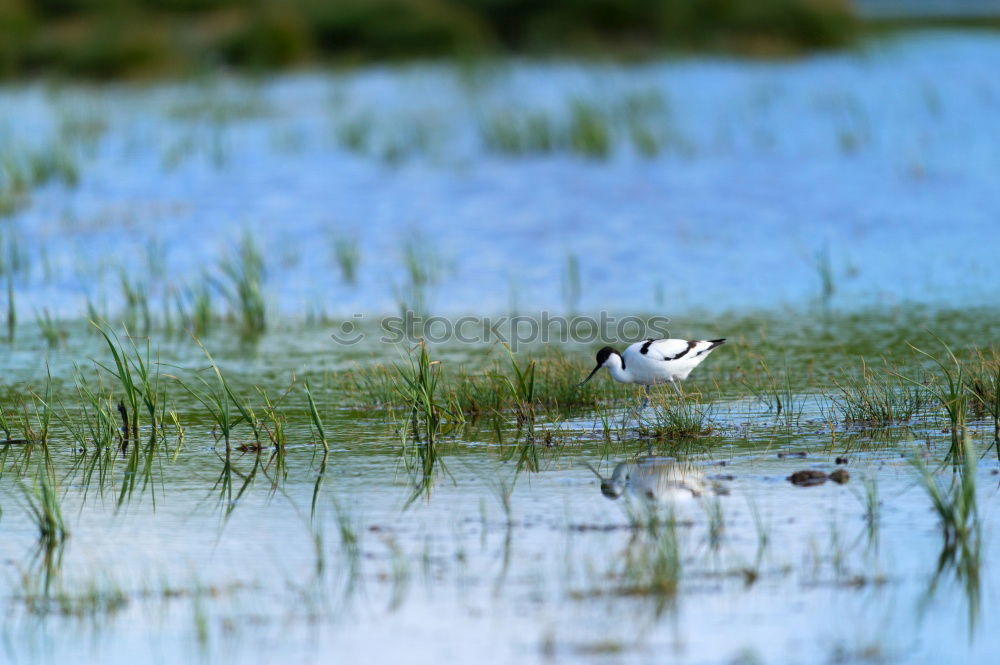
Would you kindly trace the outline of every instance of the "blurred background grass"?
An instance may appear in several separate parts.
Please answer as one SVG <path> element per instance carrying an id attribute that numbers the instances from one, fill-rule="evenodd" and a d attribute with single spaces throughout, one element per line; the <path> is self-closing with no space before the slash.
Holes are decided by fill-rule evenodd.
<path id="1" fill-rule="evenodd" d="M 636 57 L 689 49 L 761 55 L 777 55 L 848 45 L 858 37 L 861 26 L 849 0 L 0 0 L 0 75 L 9 78 L 40 74 L 95 78 L 139 77 L 189 73 L 221 66 L 263 70 L 318 62 L 346 63 L 413 58 L 478 56 L 510 52 L 543 55 L 563 53 Z"/>

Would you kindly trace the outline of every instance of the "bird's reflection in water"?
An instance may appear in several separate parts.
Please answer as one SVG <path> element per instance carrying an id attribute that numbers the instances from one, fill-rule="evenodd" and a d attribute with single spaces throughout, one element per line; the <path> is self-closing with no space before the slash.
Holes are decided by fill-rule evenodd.
<path id="1" fill-rule="evenodd" d="M 617 464 L 610 477 L 604 477 L 593 467 L 587 465 L 601 480 L 601 493 L 609 499 L 617 499 L 626 493 L 633 497 L 656 502 L 673 502 L 690 500 L 714 491 L 713 485 L 707 482 L 701 472 L 692 466 L 666 458 L 649 457 Z"/>

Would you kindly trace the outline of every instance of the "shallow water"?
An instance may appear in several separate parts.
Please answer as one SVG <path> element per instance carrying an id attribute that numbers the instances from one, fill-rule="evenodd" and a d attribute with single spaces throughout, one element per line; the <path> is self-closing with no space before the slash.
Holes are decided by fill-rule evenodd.
<path id="1" fill-rule="evenodd" d="M 611 470 L 616 461 L 642 455 L 647 444 L 634 439 L 606 449 L 583 417 L 580 432 L 536 474 L 522 475 L 512 493 L 509 523 L 493 488 L 497 478 L 511 478 L 513 464 L 500 461 L 495 446 L 470 440 L 458 443 L 446 457 L 451 477 L 438 483 L 430 499 L 400 511 L 408 489 L 391 441 L 368 422 L 339 423 L 315 527 L 307 519 L 317 459 L 311 445 L 290 450 L 288 480 L 273 497 L 260 479 L 224 525 L 211 486 L 219 466 L 212 446 L 192 428 L 177 463 L 163 462 L 161 486 L 115 512 L 113 494 L 80 502 L 80 488 L 67 487 L 63 504 L 71 526 L 58 588 L 82 591 L 100 584 L 126 593 L 127 603 L 120 611 L 83 617 L 31 616 L 20 607 L 18 574 L 31 562 L 34 528 L 9 499 L 5 504 L 3 557 L 7 564 L 7 646 L 12 660 L 132 662 L 138 657 L 176 663 L 201 655 L 213 661 L 268 662 L 277 657 L 311 663 L 335 652 L 341 657 L 438 661 L 442 658 L 539 661 L 584 656 L 635 663 L 665 656 L 685 663 L 866 661 L 939 662 L 943 659 L 986 663 L 996 648 L 996 578 L 989 563 L 999 553 L 993 536 L 998 484 L 995 458 L 983 458 L 976 476 L 985 532 L 981 574 L 973 598 L 947 567 L 935 592 L 929 591 L 942 543 L 924 493 L 903 454 L 919 448 L 930 432 L 902 430 L 891 444 L 831 442 L 808 411 L 797 435 L 776 430 L 758 404 L 741 402 L 716 405 L 715 421 L 743 425 L 746 436 L 670 449 L 718 480 L 728 493 L 718 497 L 725 525 L 717 551 L 709 546 L 708 498 L 677 504 L 682 572 L 677 595 L 619 595 L 613 576 L 644 536 L 630 527 L 624 503 L 607 500 L 583 461 Z M 851 482 L 800 489 L 784 479 L 799 468 L 834 469 L 833 457 L 847 456 Z M 355 592 L 343 591 L 351 559 L 338 549 L 337 513 L 354 525 L 361 541 Z M 867 533 L 862 485 L 865 476 L 877 482 L 881 516 L 873 540 Z M 317 578 L 313 536 L 322 533 L 325 568 Z M 212 587 L 199 611 L 190 593 Z M 768 542 L 762 549 L 753 511 L 765 526 Z M 198 640 L 198 612 L 204 613 L 205 637 Z M 74 456 L 67 452 L 56 457 L 60 469 Z"/>
<path id="2" fill-rule="evenodd" d="M 996 343 L 998 125 L 997 38 L 988 34 L 928 33 L 843 54 L 767 63 L 698 58 L 638 65 L 511 62 L 465 68 L 422 66 L 294 75 L 276 79 L 93 89 L 35 86 L 5 89 L 0 99 L 7 143 L 46 146 L 60 118 L 104 116 L 108 129 L 91 147 L 79 144 L 80 185 L 49 184 L 0 228 L 30 255 L 30 269 L 14 280 L 21 322 L 14 343 L 0 346 L 0 393 L 7 408 L 43 389 L 47 367 L 57 389 L 56 412 L 71 422 L 81 414 L 71 390 L 74 364 L 110 363 L 107 351 L 80 318 L 88 298 L 111 313 L 121 308 L 118 267 L 148 284 L 154 318 L 164 295 L 199 281 L 249 228 L 266 258 L 270 331 L 254 343 L 240 343 L 233 328 L 218 324 L 205 343 L 240 388 L 262 385 L 274 397 L 298 377 L 312 379 L 332 448 L 317 492 L 322 460 L 299 387 L 289 396 L 287 476 L 270 464 L 228 510 L 218 488 L 224 453 L 203 410 L 189 395 L 170 389 L 186 433 L 181 447 L 169 435 L 155 456 L 154 472 L 118 507 L 125 462 L 119 459 L 103 494 L 78 471 L 92 456 L 79 452 L 58 416 L 49 446 L 69 535 L 44 597 L 45 570 L 24 492 L 41 451 L 4 446 L 0 482 L 3 637 L 0 660 L 15 662 L 325 662 L 329 660 L 544 662 L 563 660 L 703 663 L 992 662 L 999 645 L 996 520 L 1000 479 L 990 423 L 974 421 L 976 498 L 983 531 L 977 566 L 938 565 L 944 539 L 910 459 L 925 458 L 948 483 L 946 422 L 934 417 L 876 431 L 829 421 L 830 374 L 866 358 L 913 358 L 905 342 L 938 331 L 958 348 Z M 516 473 L 518 433 L 510 417 L 502 425 L 503 446 L 486 423 L 449 429 L 442 440 L 444 466 L 429 496 L 406 506 L 413 490 L 392 413 L 357 411 L 329 374 L 354 363 L 398 361 L 401 351 L 369 340 L 335 353 L 326 325 L 299 326 L 307 310 L 373 319 L 394 309 L 406 279 L 401 246 L 417 230 L 445 273 L 429 293 L 432 312 L 655 311 L 675 318 L 679 334 L 726 334 L 732 341 L 693 375 L 690 391 L 711 400 L 712 436 L 672 443 L 649 441 L 630 428 L 622 441 L 603 438 L 598 413 L 565 412 L 539 423 L 541 471 Z M 607 160 L 562 151 L 514 156 L 489 151 L 480 134 L 481 118 L 512 106 L 563 115 L 571 98 L 606 104 L 653 90 L 665 101 L 671 139 L 650 159 L 619 136 Z M 648 533 L 634 526 L 639 504 L 605 499 L 586 462 L 609 474 L 616 463 L 650 455 L 673 457 L 696 466 L 727 492 L 676 506 L 677 589 L 640 592 L 626 562 L 654 551 Z M 750 397 L 742 380 L 760 361 L 791 375 L 795 396 L 782 416 Z M 165 371 L 187 376 L 207 363 L 193 342 L 153 327 Z M 356 233 L 360 246 L 359 283 L 343 284 L 331 255 L 334 232 Z M 844 456 L 851 481 L 801 489 L 785 480 L 794 470 L 834 468 Z M 43 307 L 70 319 L 68 340 L 48 350 L 30 319 Z M 489 345 L 435 347 L 447 366 L 485 366 Z M 811 308 L 822 291 L 816 252 L 829 251 L 834 289 L 825 309 Z M 371 142 L 358 151 L 343 147 L 344 126 L 367 117 Z M 580 257 L 581 295 L 576 303 L 564 293 L 567 255 Z M 255 464 L 254 452 L 234 452 L 234 493 Z M 866 524 L 865 478 L 878 487 L 878 527 Z M 713 502 L 724 525 L 713 546 Z"/>
<path id="3" fill-rule="evenodd" d="M 23 298 L 68 317 L 80 314 L 88 297 L 114 312 L 121 303 L 117 265 L 149 283 L 154 303 L 169 289 L 194 283 L 249 229 L 266 253 L 269 303 L 276 311 L 297 315 L 311 309 L 339 316 L 392 312 L 405 277 L 400 248 L 407 235 L 419 232 L 446 270 L 430 297 L 433 313 L 492 313 L 511 309 L 657 311 L 671 316 L 697 307 L 713 311 L 808 303 L 821 294 L 818 253 L 828 252 L 836 305 L 847 307 L 915 302 L 960 306 L 996 302 L 998 205 L 993 175 L 1000 166 L 1000 131 L 994 121 L 1000 95 L 992 64 L 1000 55 L 1000 39 L 988 33 L 921 33 L 850 52 L 775 63 L 696 58 L 638 65 L 508 62 L 458 68 L 436 65 L 367 69 L 341 74 L 308 73 L 267 80 L 85 89 L 37 85 L 5 89 L 0 105 L 8 145 L 58 145 L 57 127 L 68 120 L 106 120 L 106 132 L 79 152 L 80 184 L 74 190 L 55 183 L 35 193 L 32 205 L 9 222 L 24 246 L 46 254 L 32 263 L 35 279 L 19 288 Z M 660 154 L 646 159 L 614 125 L 608 159 L 595 159 L 565 151 L 514 156 L 488 150 L 481 128 L 503 113 L 541 111 L 562 123 L 575 99 L 613 115 L 620 105 L 651 97 L 658 103 L 647 128 L 661 136 Z M 343 285 L 331 260 L 333 232 L 356 234 L 360 244 L 360 284 Z M 568 304 L 563 292 L 567 255 L 580 258 L 582 295 Z M 355 150 L 343 135 L 360 121 L 366 138 Z"/>

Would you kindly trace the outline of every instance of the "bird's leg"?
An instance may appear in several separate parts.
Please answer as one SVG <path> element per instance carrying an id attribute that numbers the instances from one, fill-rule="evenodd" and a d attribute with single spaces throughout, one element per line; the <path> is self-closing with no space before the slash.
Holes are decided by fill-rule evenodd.
<path id="1" fill-rule="evenodd" d="M 671 378 L 671 382 L 674 388 L 677 393 L 680 400 L 681 405 L 684 406 L 685 402 L 684 396 L 681 390 L 677 381 L 672 379 Z"/>
<path id="2" fill-rule="evenodd" d="M 637 407 L 633 406 L 629 407 L 628 414 L 629 420 L 633 417 L 636 419 L 637 424 L 641 424 L 640 412 L 647 408 L 649 404 L 650 386 L 646 385 L 645 388 L 645 396 L 641 404 Z"/>

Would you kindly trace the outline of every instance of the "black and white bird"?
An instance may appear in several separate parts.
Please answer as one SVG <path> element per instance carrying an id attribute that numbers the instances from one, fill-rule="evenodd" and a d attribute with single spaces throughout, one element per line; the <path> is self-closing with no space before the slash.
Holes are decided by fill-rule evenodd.
<path id="1" fill-rule="evenodd" d="M 683 380 L 716 348 L 725 343 L 726 339 L 704 340 L 660 339 L 649 339 L 629 345 L 622 354 L 610 346 L 603 347 L 596 355 L 597 365 L 580 385 L 587 383 L 600 369 L 607 368 L 613 379 L 621 383 L 645 385 L 647 396 L 643 403 L 643 408 L 647 405 L 651 386 L 670 382 L 681 396 L 678 382 Z"/>

